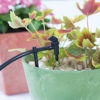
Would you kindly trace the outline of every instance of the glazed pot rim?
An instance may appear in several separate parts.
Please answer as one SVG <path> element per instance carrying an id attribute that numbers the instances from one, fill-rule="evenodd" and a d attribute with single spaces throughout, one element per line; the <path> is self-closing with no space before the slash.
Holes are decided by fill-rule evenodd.
<path id="1" fill-rule="evenodd" d="M 26 71 L 27 69 L 31 71 L 32 70 L 33 72 L 34 68 L 36 70 L 44 71 L 53 72 L 67 72 L 76 73 L 89 72 L 95 72 L 100 71 L 100 69 L 88 70 L 75 71 L 65 70 L 52 70 L 50 69 L 49 71 L 48 67 L 46 70 L 46 68 L 42 68 L 36 67 L 27 63 L 25 59 L 27 56 L 26 56 L 22 58 L 22 61 L 23 65 L 29 66 L 24 68 Z"/>

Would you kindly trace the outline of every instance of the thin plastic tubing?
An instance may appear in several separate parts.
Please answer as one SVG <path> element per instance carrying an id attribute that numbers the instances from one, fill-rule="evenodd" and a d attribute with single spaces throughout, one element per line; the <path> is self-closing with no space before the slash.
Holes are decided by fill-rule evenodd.
<path id="1" fill-rule="evenodd" d="M 16 56 L 10 59 L 4 63 L 5 64 L 0 65 L 0 71 L 6 67 L 6 66 L 15 61 L 18 60 L 18 59 L 30 54 L 33 54 L 33 50 L 28 50 L 30 51 L 27 51 Z M 45 50 L 49 50 L 54 49 L 50 46 L 46 46 L 48 47 L 41 48 L 37 48 L 37 52 L 39 52 Z"/>
<path id="2" fill-rule="evenodd" d="M 16 56 L 10 59 L 4 63 L 5 64 L 0 65 L 0 71 L 6 67 L 6 66 L 15 61 L 18 60 L 18 59 L 30 54 L 33 54 L 33 50 L 28 50 L 30 51 L 27 51 Z M 45 50 L 49 50 L 54 49 L 50 46 L 46 46 L 48 47 L 41 48 L 37 48 L 37 52 L 39 52 Z"/>
<path id="3" fill-rule="evenodd" d="M 33 53 L 33 50 L 28 50 L 30 51 L 27 51 L 16 56 L 10 59 L 6 62 L 4 64 L 0 65 L 0 70 L 4 69 L 5 67 L 14 61 L 20 59 L 18 58 L 22 58 L 22 57 Z"/>
<path id="4" fill-rule="evenodd" d="M 51 36 L 49 40 L 51 41 L 51 46 L 41 47 L 39 48 L 33 47 L 33 49 L 20 54 L 15 56 L 15 57 L 12 58 L 5 62 L 4 64 L 0 65 L 0 71 L 6 67 L 8 65 L 16 60 L 18 60 L 18 59 L 23 57 L 24 56 L 31 54 L 34 54 L 35 64 L 37 68 L 38 66 L 38 58 L 37 53 L 41 51 L 54 49 L 54 52 L 56 60 L 58 61 L 59 49 L 58 43 L 59 45 L 59 43 L 57 38 L 53 36 L 52 37 Z"/>

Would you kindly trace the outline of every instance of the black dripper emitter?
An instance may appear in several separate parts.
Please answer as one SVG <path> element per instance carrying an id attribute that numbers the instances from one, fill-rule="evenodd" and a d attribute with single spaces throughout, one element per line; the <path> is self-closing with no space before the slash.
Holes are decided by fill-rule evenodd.
<path id="1" fill-rule="evenodd" d="M 27 51 L 16 56 L 10 59 L 6 62 L 4 64 L 0 65 L 0 70 L 4 69 L 6 66 L 18 59 L 23 57 L 24 56 L 31 54 L 35 55 L 34 56 L 34 60 L 36 68 L 37 67 L 39 67 L 38 60 L 38 54 L 37 53 L 41 51 L 50 50 L 54 49 L 54 53 L 56 61 L 58 61 L 59 49 L 59 44 L 58 40 L 55 36 L 51 36 L 48 40 L 52 41 L 51 42 L 51 45 L 50 46 L 42 47 L 39 48 L 33 47 L 32 50 Z"/>

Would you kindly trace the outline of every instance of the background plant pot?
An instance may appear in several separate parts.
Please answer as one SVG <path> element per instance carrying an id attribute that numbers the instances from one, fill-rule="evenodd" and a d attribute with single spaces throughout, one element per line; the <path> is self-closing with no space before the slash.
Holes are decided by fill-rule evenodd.
<path id="1" fill-rule="evenodd" d="M 32 98 L 32 100 L 65 100 L 100 100 L 100 72 L 99 68 L 98 70 L 76 71 L 68 71 L 54 70 L 50 70 L 39 68 L 37 68 L 31 65 L 27 64 L 28 58 L 30 57 L 24 57 L 23 60 L 24 69 L 26 76 L 30 93 Z"/>
<path id="2" fill-rule="evenodd" d="M 0 91 L 2 91 L 7 94 L 16 94 L 21 93 L 28 92 L 28 90 L 26 82 L 24 73 L 23 68 L 21 62 L 21 60 L 19 60 L 15 62 L 10 65 L 6 68 L 0 72 Z M 28 33 L 26 32 L 22 32 L 20 33 L 16 33 L 6 34 L 0 35 L 0 64 L 4 63 L 6 61 L 12 57 L 20 53 L 21 52 L 8 52 L 8 49 L 19 48 L 23 48 L 32 49 L 32 48 L 34 45 L 34 43 L 37 47 L 38 45 L 39 44 L 35 41 L 28 42 L 26 41 L 29 36 L 32 36 Z"/>

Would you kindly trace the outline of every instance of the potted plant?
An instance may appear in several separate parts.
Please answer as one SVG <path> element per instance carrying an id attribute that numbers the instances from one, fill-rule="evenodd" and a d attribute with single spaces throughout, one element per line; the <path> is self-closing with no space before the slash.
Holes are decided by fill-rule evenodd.
<path id="1" fill-rule="evenodd" d="M 32 40 L 29 44 L 27 43 L 26 40 L 30 35 L 24 28 L 16 29 L 16 30 L 11 28 L 8 23 L 8 21 L 12 20 L 10 18 L 10 11 L 14 11 L 15 12 L 17 16 L 19 16 L 23 19 L 28 17 L 30 15 L 28 14 L 34 11 L 32 10 L 37 10 L 37 16 L 42 14 L 41 13 L 39 10 L 40 10 L 41 2 L 40 0 L 20 0 L 20 2 L 19 2 L 16 0 L 0 0 L 0 49 L 0 63 L 2 63 L 11 57 L 17 54 L 18 54 L 18 52 L 14 52 L 13 54 L 9 52 L 8 53 L 8 49 L 21 47 L 25 48 L 27 44 L 27 49 L 30 49 L 33 44 Z M 0 90 L 7 94 L 15 94 L 19 93 L 28 92 L 28 90 L 25 78 L 24 72 L 22 66 L 20 59 L 17 63 L 17 65 L 15 64 L 10 65 L 9 68 L 5 69 L 4 71 L 0 72 Z M 33 24 L 37 24 L 36 29 L 42 30 L 43 25 L 41 23 L 43 22 L 34 20 L 32 22 Z M 30 28 L 33 32 L 33 29 L 32 29 L 30 24 L 28 28 Z M 16 75 L 18 72 L 19 74 L 16 77 Z M 9 80 L 7 80 L 11 78 L 13 79 Z M 35 44 L 38 45 L 38 43 Z M 2 46 L 6 45 L 5 46 L 5 47 Z M 12 40 L 11 42 L 9 41 Z M 14 66 L 14 71 L 13 69 Z M 20 82 L 19 80 L 20 77 Z M 19 42 L 20 41 L 22 42 Z M 21 67 L 18 67 L 19 66 Z"/>
<path id="2" fill-rule="evenodd" d="M 96 32 L 91 32 L 90 28 L 89 30 L 88 17 L 91 15 L 98 12 L 99 11 L 100 3 L 95 2 L 95 0 L 88 0 L 87 2 L 86 0 L 83 8 L 82 10 L 77 2 L 77 7 L 82 11 L 83 15 L 78 16 L 74 17 L 76 18 L 70 19 L 67 17 L 63 17 L 63 20 L 59 19 L 56 19 L 53 15 L 51 19 L 51 24 L 55 25 L 60 25 L 61 28 L 56 29 L 58 28 L 53 27 L 46 31 L 44 26 L 44 33 L 42 34 L 36 31 L 36 33 L 32 33 L 31 31 L 29 32 L 33 35 L 28 39 L 28 41 L 33 40 L 38 40 L 41 46 L 42 47 L 50 45 L 50 41 L 47 39 L 52 36 L 56 36 L 58 38 L 59 42 L 59 60 L 57 61 L 56 62 L 54 54 L 52 50 L 47 51 L 43 51 L 39 53 L 38 52 L 39 64 L 39 68 L 35 67 L 34 61 L 33 60 L 33 56 L 31 55 L 24 57 L 22 62 L 23 62 L 24 69 L 26 76 L 28 85 L 32 99 L 41 100 L 92 100 L 99 100 L 100 98 L 99 91 L 100 93 L 100 87 L 99 89 L 100 81 L 100 53 L 99 55 L 100 51 L 99 45 L 96 44 L 96 38 L 100 38 L 100 30 L 98 29 L 97 28 Z M 47 15 L 51 14 L 51 10 L 43 10 L 42 15 L 37 17 L 35 11 L 33 14 L 35 19 L 39 21 L 39 20 L 44 20 L 44 19 Z M 87 18 L 87 27 L 85 27 L 81 31 L 79 25 L 77 28 L 75 25 L 76 22 L 80 21 L 85 18 L 86 16 Z M 22 26 L 22 27 L 28 24 L 27 22 L 32 23 L 29 17 L 28 21 L 24 21 L 20 19 Z M 17 27 L 12 25 L 14 24 L 18 24 L 12 20 L 9 24 L 10 26 L 15 27 Z M 12 11 L 11 14 L 15 15 L 10 17 L 15 18 L 16 22 L 18 22 L 17 17 L 13 12 Z M 70 41 L 70 45 L 64 45 L 69 41 Z M 16 49 L 18 50 L 25 51 L 25 49 Z M 43 25 L 45 25 L 44 21 L 43 21 Z"/>

